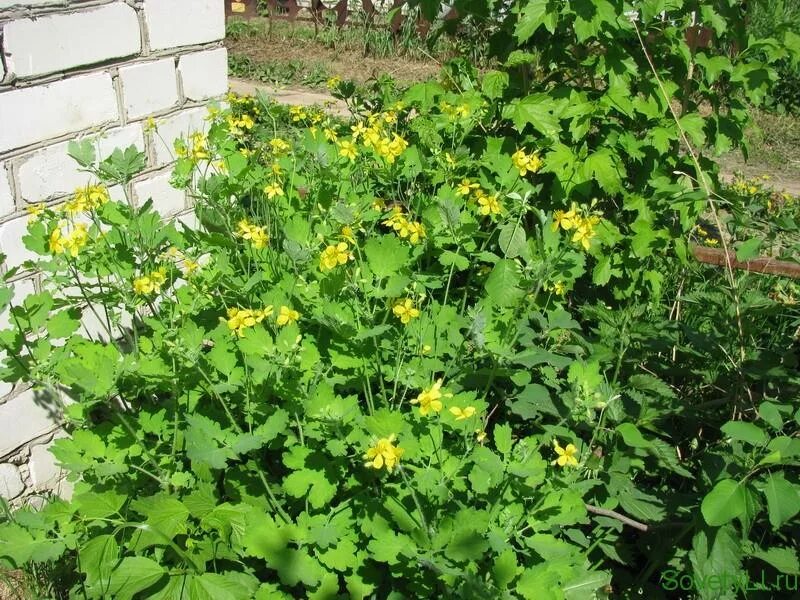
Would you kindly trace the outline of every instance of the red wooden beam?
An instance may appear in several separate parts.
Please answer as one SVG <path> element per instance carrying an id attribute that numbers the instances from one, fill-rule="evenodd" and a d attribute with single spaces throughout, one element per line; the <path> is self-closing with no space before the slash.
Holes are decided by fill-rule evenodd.
<path id="1" fill-rule="evenodd" d="M 743 261 L 736 260 L 735 252 L 729 252 L 731 268 L 746 270 L 752 272 L 779 275 L 800 279 L 800 263 L 779 260 L 768 257 L 761 257 Z M 726 266 L 726 253 L 721 249 L 712 248 L 694 245 L 692 251 L 695 258 L 702 263 L 720 266 Z"/>

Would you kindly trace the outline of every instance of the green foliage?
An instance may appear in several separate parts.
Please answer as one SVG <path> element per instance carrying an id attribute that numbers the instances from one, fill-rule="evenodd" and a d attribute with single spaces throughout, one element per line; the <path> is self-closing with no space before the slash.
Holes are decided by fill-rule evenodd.
<path id="1" fill-rule="evenodd" d="M 688 244 L 709 199 L 697 186 L 709 161 L 680 151 L 689 142 L 720 150 L 739 143 L 747 115 L 739 93 L 758 101 L 768 90 L 772 67 L 743 54 L 730 58 L 724 46 L 740 34 L 734 6 L 642 4 L 636 26 L 617 2 L 530 3 L 493 18 L 496 54 L 509 67 L 480 76 L 464 60 L 448 64 L 440 81 L 415 85 L 399 96 L 385 79 L 366 96 L 344 81 L 331 85 L 355 112 L 351 122 L 338 122 L 315 110 L 229 96 L 229 110 L 212 109 L 209 131 L 178 142 L 174 184 L 191 192 L 200 228 L 161 219 L 152 206 L 110 201 L 105 186 L 92 184 L 61 207 L 37 208 L 25 240 L 45 275 L 39 293 L 11 301 L 11 326 L 0 334 L 6 357 L 1 376 L 8 381 L 26 380 L 71 398 L 63 408 L 72 436 L 56 441 L 52 452 L 76 486 L 72 499 L 14 512 L 0 528 L 1 565 L 75 564 L 66 593 L 76 598 L 257 599 L 294 597 L 545 598 L 664 597 L 662 574 L 668 568 L 702 579 L 726 573 L 730 584 L 761 568 L 788 575 L 797 571 L 800 428 L 796 290 L 788 282 L 753 276 L 733 277 L 689 262 Z M 98 164 L 87 147 L 73 146 L 70 154 L 105 184 L 128 181 L 144 163 L 134 150 L 116 152 Z M 715 26 L 718 44 L 696 59 L 684 36 L 693 9 Z M 719 236 L 745 257 L 767 246 L 764 237 L 731 238 Z M 779 57 L 784 51 L 778 41 L 754 42 Z M 650 72 L 636 29 L 652 57 L 658 78 Z M 459 6 L 459 12 L 480 23 L 482 12 Z"/>

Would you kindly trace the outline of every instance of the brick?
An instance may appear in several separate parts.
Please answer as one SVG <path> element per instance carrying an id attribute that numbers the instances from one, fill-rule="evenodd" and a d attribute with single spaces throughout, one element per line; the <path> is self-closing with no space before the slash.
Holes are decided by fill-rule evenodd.
<path id="1" fill-rule="evenodd" d="M 4 35 L 3 50 L 5 54 L 7 69 L 18 77 L 23 78 L 59 72 L 112 59 L 138 54 L 141 50 L 141 39 L 139 23 L 135 10 L 127 4 L 120 2 L 99 7 L 71 13 L 57 14 L 30 19 L 21 19 L 9 22 L 3 27 Z"/>
<path id="2" fill-rule="evenodd" d="M 14 198 L 9 175 L 6 164 L 0 161 L 0 217 L 6 216 L 14 212 L 15 209 Z"/>
<path id="3" fill-rule="evenodd" d="M 152 199 L 155 210 L 164 216 L 172 216 L 186 208 L 186 196 L 185 191 L 174 188 L 170 184 L 171 171 L 162 174 L 149 177 L 149 178 L 133 184 L 134 200 L 139 207 L 149 199 Z"/>
<path id="4" fill-rule="evenodd" d="M 73 77 L 48 84 L 18 89 L 0 93 L 0 153 L 41 141 L 119 120 L 116 96 L 109 73 L 99 72 L 86 75 Z"/>
<path id="5" fill-rule="evenodd" d="M 0 498 L 8 500 L 14 499 L 24 491 L 25 487 L 18 468 L 16 465 L 6 463 L 0 465 Z"/>
<path id="6" fill-rule="evenodd" d="M 184 96 L 189 100 L 198 101 L 221 96 L 227 92 L 227 74 L 228 70 L 227 61 L 227 50 L 222 48 L 189 54 L 179 57 L 178 70 L 182 84 Z"/>
<path id="7" fill-rule="evenodd" d="M 0 457 L 7 455 L 29 441 L 54 429 L 59 423 L 61 419 L 61 411 L 58 401 L 40 391 L 29 389 L 0 406 Z"/>
<path id="8" fill-rule="evenodd" d="M 206 120 L 207 110 L 199 107 L 185 110 L 160 120 L 157 120 L 158 134 L 153 136 L 153 143 L 155 151 L 156 166 L 161 166 L 172 163 L 175 159 L 173 142 L 177 139 L 186 138 L 191 132 L 206 132 L 208 124 Z"/>
<path id="9" fill-rule="evenodd" d="M 155 50 L 212 42 L 222 39 L 225 33 L 224 4 L 221 0 L 184 0 L 180 2 L 171 2 L 163 0 L 145 0 L 144 5 L 145 20 L 149 37 L 150 49 Z"/>
<path id="10" fill-rule="evenodd" d="M 30 450 L 29 469 L 32 485 L 36 491 L 53 490 L 57 485 L 59 481 L 64 475 L 63 469 L 56 464 L 55 457 L 51 454 L 50 449 L 55 441 L 59 438 L 67 437 L 64 432 L 58 432 L 52 441 L 45 444 L 33 445 Z"/>
<path id="11" fill-rule="evenodd" d="M 56 4 L 64 4 L 64 0 L 0 0 L 0 10 L 16 6 L 35 7 Z"/>
<path id="12" fill-rule="evenodd" d="M 25 247 L 22 241 L 22 237 L 27 234 L 28 216 L 22 216 L 6 222 L 0 225 L 0 252 L 6 255 L 6 267 L 11 268 L 22 265 L 23 261 L 36 259 L 38 255 L 32 252 Z"/>
<path id="13" fill-rule="evenodd" d="M 68 141 L 47 147 L 23 157 L 17 172 L 17 181 L 20 198 L 26 202 L 33 203 L 70 194 L 77 188 L 94 180 L 92 176 L 79 170 L 78 163 L 68 155 Z M 124 127 L 107 130 L 103 134 L 90 136 L 86 138 L 92 140 L 99 160 L 106 158 L 117 148 L 124 149 L 133 144 L 139 151 L 144 151 L 144 140 L 141 124 L 135 123 Z"/>
<path id="14" fill-rule="evenodd" d="M 123 101 L 127 116 L 131 120 L 141 118 L 150 114 L 170 108 L 178 104 L 179 100 L 174 59 L 170 58 L 162 60 L 137 64 L 120 68 L 120 77 L 123 93 Z"/>
<path id="15" fill-rule="evenodd" d="M 32 279 L 21 279 L 9 284 L 13 294 L 11 301 L 11 305 L 20 305 L 27 296 L 35 292 L 34 283 Z M 7 309 L 0 312 L 0 329 L 5 329 L 9 328 L 11 324 L 9 311 Z M 1 395 L 4 396 L 5 392 Z"/>

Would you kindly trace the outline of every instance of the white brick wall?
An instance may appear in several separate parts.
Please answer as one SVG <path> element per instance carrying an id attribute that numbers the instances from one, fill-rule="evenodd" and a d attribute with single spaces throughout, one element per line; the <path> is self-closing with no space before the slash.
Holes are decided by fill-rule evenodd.
<path id="1" fill-rule="evenodd" d="M 185 208 L 186 196 L 185 191 L 174 188 L 170 185 L 171 172 L 168 171 L 160 175 L 154 176 L 134 184 L 134 198 L 138 207 L 144 204 L 147 200 L 152 199 L 154 208 L 161 214 L 165 216 L 171 216 L 176 214 Z"/>
<path id="2" fill-rule="evenodd" d="M 158 135 L 153 137 L 153 143 L 155 151 L 156 165 L 162 166 L 175 161 L 173 141 L 179 138 L 186 138 L 193 132 L 205 132 L 207 128 L 207 122 L 205 118 L 207 111 L 201 108 L 193 108 L 176 114 L 157 121 Z"/>
<path id="3" fill-rule="evenodd" d="M 11 187 L 11 183 L 7 172 L 5 163 L 0 162 L 0 217 L 3 217 L 14 212 L 15 209 L 13 193 Z"/>
<path id="4" fill-rule="evenodd" d="M 27 203 L 34 203 L 71 194 L 76 188 L 87 184 L 92 178 L 89 174 L 80 170 L 78 164 L 68 154 L 68 141 L 47 147 L 19 159 L 17 178 L 20 199 Z M 108 157 L 116 147 L 123 149 L 133 144 L 140 150 L 144 151 L 144 141 L 141 123 L 135 123 L 124 127 L 109 130 L 100 135 L 88 137 L 93 141 L 98 161 Z"/>
<path id="5" fill-rule="evenodd" d="M 146 169 L 125 189 L 118 185 L 110 190 L 113 199 L 124 199 L 126 190 L 138 204 L 152 197 L 156 210 L 171 216 L 187 207 L 186 193 L 170 186 L 174 139 L 207 128 L 205 100 L 223 95 L 227 88 L 225 51 L 220 41 L 224 35 L 224 0 L 0 0 L 0 201 L 0 251 L 8 256 L 0 272 L 37 257 L 25 248 L 22 239 L 27 233 L 28 216 L 24 210 L 32 203 L 45 201 L 56 206 L 92 178 L 67 156 L 68 139 L 96 139 L 98 160 L 107 157 L 115 147 L 135 146 L 146 154 Z M 0 496 L 11 497 L 13 503 L 32 502 L 47 488 L 66 495 L 70 492 L 47 449 L 60 418 L 54 402 L 43 405 L 23 383 L 0 382 Z M 22 271 L 13 285 L 15 305 L 34 291 L 34 279 L 47 280 L 33 272 Z M 151 116 L 158 120 L 158 135 L 144 132 Z M 9 311 L 0 311 L 0 329 L 8 328 Z M 84 312 L 86 329 L 98 328 Z M 192 214 L 181 219 L 193 223 Z"/>
<path id="6" fill-rule="evenodd" d="M 165 49 L 189 45 L 200 44 L 222 39 L 225 31 L 224 14 L 221 0 L 144 0 L 144 12 L 151 50 Z"/>
<path id="7" fill-rule="evenodd" d="M 128 119 L 137 119 L 176 106 L 179 102 L 175 63 L 173 57 L 162 60 L 137 64 L 126 67 L 120 68 L 119 74 L 122 87 L 124 106 Z"/>
<path id="8" fill-rule="evenodd" d="M 213 50 L 193 53 L 181 56 L 178 65 L 178 71 L 182 82 L 183 92 L 187 99 L 197 101 L 220 96 L 227 91 L 227 50 L 223 48 Z"/>
<path id="9" fill-rule="evenodd" d="M 57 14 L 31 19 L 17 19 L 3 26 L 3 48 L 8 70 L 21 78 L 58 72 L 115 58 L 138 54 L 141 49 L 140 29 L 136 11 L 126 4 L 120 2 L 73 13 Z"/>
<path id="10" fill-rule="evenodd" d="M 105 71 L 66 79 L 52 83 L 17 89 L 0 93 L 0 113 L 3 117 L 0 129 L 0 153 L 34 143 L 119 120 L 117 101 L 110 74 Z M 21 118 L 26 114 L 30 118 Z"/>
<path id="11" fill-rule="evenodd" d="M 0 406 L 0 456 L 6 455 L 31 440 L 56 428 L 60 421 L 60 409 L 56 399 L 44 395 L 29 389 Z"/>

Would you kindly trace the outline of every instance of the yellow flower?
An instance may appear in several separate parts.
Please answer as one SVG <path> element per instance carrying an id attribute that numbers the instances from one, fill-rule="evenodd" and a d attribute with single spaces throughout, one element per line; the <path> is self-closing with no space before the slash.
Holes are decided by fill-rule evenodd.
<path id="1" fill-rule="evenodd" d="M 394 445 L 396 435 L 392 434 L 387 438 L 382 438 L 376 441 L 374 445 L 368 449 L 364 456 L 367 461 L 364 466 L 380 469 L 385 466 L 387 471 L 391 473 L 394 468 L 398 463 L 404 452 L 404 449 Z"/>
<path id="2" fill-rule="evenodd" d="M 462 409 L 458 407 L 452 407 L 448 410 L 455 416 L 455 420 L 458 421 L 465 420 L 471 417 L 475 414 L 476 410 L 474 406 L 468 406 Z"/>
<path id="3" fill-rule="evenodd" d="M 454 112 L 455 116 L 463 118 L 469 116 L 470 112 L 470 108 L 467 104 L 463 104 L 454 108 Z"/>
<path id="4" fill-rule="evenodd" d="M 557 281 L 553 286 L 553 290 L 556 295 L 560 296 L 564 296 L 566 291 L 566 289 L 565 284 L 561 281 Z"/>
<path id="5" fill-rule="evenodd" d="M 282 174 L 282 169 L 279 163 L 275 162 L 273 162 L 271 166 L 271 171 L 274 175 L 278 176 Z"/>
<path id="6" fill-rule="evenodd" d="M 443 407 L 441 400 L 443 396 L 441 392 L 441 388 L 443 380 L 439 379 L 428 389 L 421 392 L 415 399 L 411 400 L 411 404 L 420 404 L 420 415 L 427 416 L 429 412 L 440 412 Z M 447 396 L 451 396 L 449 393 Z"/>
<path id="7" fill-rule="evenodd" d="M 232 307 L 227 310 L 227 325 L 231 332 L 239 337 L 244 336 L 244 330 L 261 322 L 266 317 L 270 316 L 274 308 L 270 305 L 262 309 L 243 309 Z"/>
<path id="8" fill-rule="evenodd" d="M 591 239 L 596 235 L 590 222 L 584 221 L 577 227 L 571 241 L 580 243 L 585 250 L 589 250 L 591 243 Z"/>
<path id="9" fill-rule="evenodd" d="M 351 126 L 352 136 L 353 141 L 356 141 L 358 138 L 366 133 L 367 129 L 361 121 L 355 125 Z"/>
<path id="10" fill-rule="evenodd" d="M 391 215 L 386 219 L 382 223 L 396 230 L 401 229 L 407 222 L 401 206 L 394 206 Z"/>
<path id="11" fill-rule="evenodd" d="M 338 135 L 335 130 L 329 127 L 325 127 L 323 131 L 325 138 L 329 141 L 334 142 L 338 139 Z"/>
<path id="12" fill-rule="evenodd" d="M 204 133 L 196 132 L 190 135 L 190 157 L 193 161 L 197 162 L 201 160 L 207 160 L 210 156 L 207 145 L 207 139 Z"/>
<path id="13" fill-rule="evenodd" d="M 333 76 L 327 80 L 326 85 L 328 89 L 333 90 L 341 83 L 341 78 L 338 76 Z"/>
<path id="14" fill-rule="evenodd" d="M 281 138 L 272 138 L 269 142 L 272 151 L 275 156 L 279 156 L 289 151 L 290 145 L 286 141 Z"/>
<path id="15" fill-rule="evenodd" d="M 62 232 L 60 228 L 56 228 L 51 232 L 49 240 L 49 248 L 52 253 L 57 254 L 63 253 L 65 251 L 65 247 Z"/>
<path id="16" fill-rule="evenodd" d="M 26 211 L 29 216 L 28 222 L 31 223 L 38 220 L 40 216 L 45 210 L 45 203 L 38 203 L 26 207 Z"/>
<path id="17" fill-rule="evenodd" d="M 426 235 L 426 231 L 422 223 L 418 222 L 407 222 L 408 237 L 410 242 L 415 245 L 419 243 Z"/>
<path id="18" fill-rule="evenodd" d="M 187 258 L 183 262 L 183 271 L 185 275 L 189 276 L 191 275 L 200 268 L 200 264 L 196 261 Z"/>
<path id="19" fill-rule="evenodd" d="M 345 226 L 341 228 L 340 232 L 343 238 L 349 243 L 355 245 L 356 242 L 355 237 L 353 230 L 350 226 Z"/>
<path id="20" fill-rule="evenodd" d="M 512 162 L 514 167 L 518 169 L 520 176 L 525 176 L 528 172 L 535 173 L 542 167 L 542 160 L 535 154 L 527 154 L 523 149 L 518 149 L 512 156 Z"/>
<path id="21" fill-rule="evenodd" d="M 343 157 L 347 158 L 351 161 L 355 160 L 357 153 L 357 148 L 355 144 L 350 141 L 344 140 L 338 144 L 339 146 L 339 155 Z"/>
<path id="22" fill-rule="evenodd" d="M 144 127 L 144 132 L 152 132 L 157 130 L 157 125 L 155 119 L 151 116 L 146 119 Z"/>
<path id="23" fill-rule="evenodd" d="M 338 265 L 344 265 L 349 259 L 348 246 L 346 242 L 341 242 L 335 245 L 330 245 L 325 248 L 320 257 L 320 269 L 323 271 L 331 270 Z"/>
<path id="24" fill-rule="evenodd" d="M 153 293 L 158 293 L 166 281 L 167 275 L 165 266 L 160 268 L 144 276 L 134 279 L 133 286 L 134 293 L 138 295 L 149 295 Z"/>
<path id="25" fill-rule="evenodd" d="M 289 113 L 293 122 L 298 122 L 307 118 L 307 115 L 303 106 L 296 105 L 289 108 Z"/>
<path id="26" fill-rule="evenodd" d="M 284 326 L 290 323 L 296 322 L 300 316 L 299 312 L 290 308 L 286 306 L 280 306 L 279 316 L 277 318 L 277 326 Z"/>
<path id="27" fill-rule="evenodd" d="M 487 435 L 486 431 L 485 431 L 481 429 L 475 429 L 476 439 L 478 443 L 482 444 L 485 442 Z"/>
<path id="28" fill-rule="evenodd" d="M 459 195 L 464 196 L 469 196 L 472 191 L 480 188 L 478 183 L 471 182 L 469 179 L 465 178 L 457 185 L 456 191 Z"/>
<path id="29" fill-rule="evenodd" d="M 86 244 L 88 240 L 88 233 L 87 226 L 81 222 L 75 225 L 73 230 L 67 237 L 65 241 L 65 246 L 72 257 L 77 257 L 80 251 Z"/>
<path id="30" fill-rule="evenodd" d="M 577 454 L 578 450 L 576 446 L 571 443 L 567 444 L 566 448 L 563 448 L 559 445 L 558 440 L 554 440 L 554 449 L 558 457 L 552 464 L 562 467 L 569 466 L 578 467 L 578 461 L 575 455 Z"/>
<path id="31" fill-rule="evenodd" d="M 445 160 L 449 167 L 450 166 L 455 166 L 455 160 L 452 155 L 448 152 L 445 152 Z"/>
<path id="32" fill-rule="evenodd" d="M 278 183 L 273 181 L 273 182 L 264 187 L 264 191 L 267 196 L 270 200 L 277 196 L 284 196 L 284 192 L 282 188 Z"/>
<path id="33" fill-rule="evenodd" d="M 483 215 L 498 214 L 501 212 L 502 208 L 495 193 L 490 195 L 484 195 L 478 199 L 479 209 L 479 213 Z"/>
<path id="34" fill-rule="evenodd" d="M 257 249 L 262 249 L 268 245 L 269 238 L 264 227 L 252 225 L 245 218 L 237 224 L 238 230 L 237 235 L 251 242 L 252 246 Z"/>
<path id="35" fill-rule="evenodd" d="M 559 210 L 555 211 L 553 218 L 552 231 L 557 231 L 559 227 L 564 230 L 568 231 L 578 226 L 579 219 L 577 215 L 576 206 L 573 204 L 570 210 L 565 212 L 566 211 Z"/>
<path id="36" fill-rule="evenodd" d="M 420 312 L 414 305 L 413 301 L 409 298 L 405 298 L 397 301 L 392 309 L 395 316 L 399 318 L 403 324 L 407 324 L 414 318 L 419 317 Z"/>

